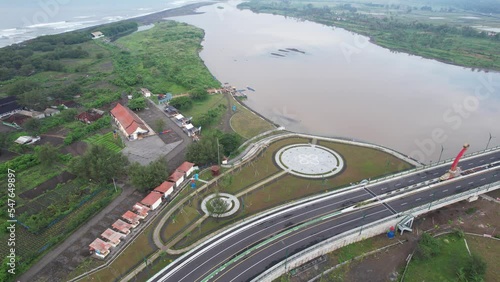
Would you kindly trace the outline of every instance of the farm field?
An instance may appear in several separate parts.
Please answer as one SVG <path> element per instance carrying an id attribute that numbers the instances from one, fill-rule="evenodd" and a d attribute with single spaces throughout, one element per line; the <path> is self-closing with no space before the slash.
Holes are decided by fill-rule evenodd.
<path id="1" fill-rule="evenodd" d="M 86 142 L 90 144 L 97 145 L 102 145 L 111 150 L 115 152 L 117 152 L 121 151 L 124 147 L 124 145 L 121 139 L 122 138 L 115 138 L 113 132 L 109 132 L 103 135 L 99 134 L 96 134 L 84 140 Z"/>

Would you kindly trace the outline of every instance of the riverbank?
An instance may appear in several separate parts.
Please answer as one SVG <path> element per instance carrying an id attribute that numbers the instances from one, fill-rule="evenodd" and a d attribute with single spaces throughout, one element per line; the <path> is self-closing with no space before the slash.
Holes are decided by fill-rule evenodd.
<path id="1" fill-rule="evenodd" d="M 265 13 L 293 17 L 335 27 L 339 27 L 369 37 L 371 42 L 382 47 L 398 52 L 402 52 L 427 58 L 450 64 L 488 71 L 489 70 L 500 71 L 500 54 L 496 51 L 500 43 L 500 34 L 477 30 L 465 24 L 449 23 L 435 24 L 411 13 L 394 12 L 385 10 L 380 10 L 385 13 L 358 13 L 356 8 L 349 5 L 349 9 L 335 2 L 327 5 L 323 2 L 317 2 L 313 1 L 306 5 L 299 3 L 279 3 L 267 0 L 263 1 L 252 0 L 238 5 L 239 9 L 248 9 L 257 13 Z M 358 52 L 363 46 L 349 46 L 348 52 Z M 435 17 L 444 19 L 444 17 Z"/>

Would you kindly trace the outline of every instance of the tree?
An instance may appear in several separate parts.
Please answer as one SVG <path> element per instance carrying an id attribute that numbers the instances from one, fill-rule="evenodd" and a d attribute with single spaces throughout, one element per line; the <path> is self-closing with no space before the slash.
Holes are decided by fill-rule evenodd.
<path id="1" fill-rule="evenodd" d="M 102 145 L 92 145 L 83 156 L 73 158 L 69 164 L 69 171 L 80 177 L 85 178 L 100 183 L 109 183 L 115 178 L 122 176 L 125 173 L 128 162 L 127 158 L 120 153 L 113 151 Z"/>
<path id="2" fill-rule="evenodd" d="M 222 157 L 218 152 L 217 143 L 217 139 L 215 135 L 207 135 L 198 142 L 189 145 L 187 149 L 186 158 L 188 161 L 202 165 L 215 163 L 219 163 L 218 156 Z M 224 149 L 222 145 L 219 145 L 220 152 L 224 152 Z"/>
<path id="3" fill-rule="evenodd" d="M 128 170 L 128 173 L 131 184 L 136 187 L 136 189 L 142 192 L 145 192 L 156 187 L 166 180 L 169 177 L 167 163 L 165 159 L 161 158 L 145 166 L 143 166 L 136 162 L 131 165 Z"/>
<path id="4" fill-rule="evenodd" d="M 146 106 L 146 101 L 144 97 L 139 97 L 141 98 L 136 98 L 129 101 L 128 106 L 131 109 L 136 111 L 144 109 Z"/>
<path id="5" fill-rule="evenodd" d="M 164 129 L 166 123 L 165 122 L 163 119 L 156 119 L 155 121 L 156 131 L 158 132 L 162 132 Z"/>
<path id="6" fill-rule="evenodd" d="M 61 118 L 65 121 L 68 122 L 75 120 L 75 117 L 78 113 L 76 109 L 66 109 L 68 110 L 63 110 L 60 114 Z"/>
<path id="7" fill-rule="evenodd" d="M 192 89 L 190 96 L 193 100 L 200 101 L 206 100 L 208 98 L 208 94 L 206 90 L 202 88 L 197 88 L 193 90 Z"/>
<path id="8" fill-rule="evenodd" d="M 208 212 L 210 216 L 217 217 L 217 218 L 222 214 L 226 212 L 229 206 L 229 205 L 224 199 L 220 197 L 219 191 L 216 191 L 214 198 L 213 198 L 207 202 L 206 207 Z"/>
<path id="9" fill-rule="evenodd" d="M 193 104 L 193 102 L 191 98 L 186 96 L 183 96 L 172 99 L 169 103 L 170 105 L 180 110 L 187 110 L 191 108 Z"/>
<path id="10" fill-rule="evenodd" d="M 41 130 L 42 123 L 39 119 L 33 118 L 32 118 L 28 120 L 23 124 L 24 129 L 25 129 L 32 134 L 34 134 L 36 135 L 40 133 L 40 128 Z"/>
<path id="11" fill-rule="evenodd" d="M 476 254 L 471 254 L 473 255 L 469 257 L 465 267 L 464 268 L 465 275 L 469 281 L 483 281 L 486 271 L 487 265 L 483 258 Z"/>
<path id="12" fill-rule="evenodd" d="M 41 164 L 42 168 L 46 169 L 51 168 L 53 164 L 55 164 L 58 160 L 58 151 L 56 147 L 49 143 L 46 143 L 46 144 L 36 147 L 36 156 Z"/>
<path id="13" fill-rule="evenodd" d="M 234 133 L 224 133 L 219 139 L 219 143 L 223 146 L 225 155 L 228 156 L 233 152 L 237 150 L 241 143 L 241 138 L 238 134 Z"/>

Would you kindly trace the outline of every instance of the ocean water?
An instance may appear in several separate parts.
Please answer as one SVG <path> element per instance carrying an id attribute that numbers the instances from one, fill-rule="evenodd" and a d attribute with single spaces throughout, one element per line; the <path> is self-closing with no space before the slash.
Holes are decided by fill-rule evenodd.
<path id="1" fill-rule="evenodd" d="M 144 15 L 193 3 L 200 2 L 200 0 L 125 0 L 115 1 L 93 0 L 0 0 L 0 47 L 2 47 L 37 37 L 41 35 L 55 34 L 120 20 Z"/>

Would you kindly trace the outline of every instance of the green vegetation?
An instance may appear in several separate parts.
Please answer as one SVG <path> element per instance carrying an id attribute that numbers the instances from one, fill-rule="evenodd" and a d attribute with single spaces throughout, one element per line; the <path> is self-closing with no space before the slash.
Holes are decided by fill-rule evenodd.
<path id="1" fill-rule="evenodd" d="M 93 145 L 87 150 L 83 156 L 79 156 L 72 159 L 69 164 L 69 168 L 72 173 L 84 179 L 88 179 L 98 183 L 109 183 L 114 179 L 124 175 L 128 163 L 128 159 L 120 153 L 113 151 L 102 145 L 96 144 L 98 145 Z"/>
<path id="2" fill-rule="evenodd" d="M 497 51 L 500 40 L 500 32 L 493 36 L 489 35 L 488 32 L 475 29 L 470 23 L 465 25 L 454 25 L 429 23 L 428 20 L 421 20 L 414 15 L 415 7 L 407 5 L 388 6 L 389 4 L 379 6 L 376 12 L 384 16 L 372 15 L 377 4 L 368 6 L 372 3 L 345 4 L 345 2 L 336 1 L 332 3 L 326 3 L 322 1 L 275 1 L 269 0 L 261 1 L 254 0 L 240 4 L 239 8 L 250 9 L 255 12 L 268 13 L 284 15 L 312 21 L 331 26 L 340 27 L 370 37 L 373 43 L 396 51 L 400 51 L 467 67 L 500 70 L 500 55 Z M 347 53 L 358 51 L 358 46 L 345 47 Z M 361 12 L 357 11 L 367 6 L 371 9 Z M 429 8 L 425 8 L 421 11 L 428 13 Z M 500 9 L 497 4 L 492 4 L 495 8 Z"/>
<path id="3" fill-rule="evenodd" d="M 469 235 L 466 235 L 467 242 L 472 253 L 475 254 L 480 254 L 480 256 L 486 263 L 486 272 L 484 278 L 483 276 L 484 281 L 495 281 L 500 275 L 500 268 L 498 267 L 498 263 L 500 259 L 500 244 L 496 241 L 494 239 L 488 238 Z M 477 257 L 475 262 L 467 263 L 471 266 L 477 264 Z M 481 267 L 471 269 L 471 271 L 475 269 L 477 270 L 481 270 Z M 466 266 L 464 266 L 464 275 L 466 272 Z M 481 264 L 479 262 L 479 267 Z M 471 278 L 466 276 L 466 278 Z"/>
<path id="4" fill-rule="evenodd" d="M 160 158 L 146 166 L 142 166 L 138 163 L 134 163 L 128 167 L 128 173 L 129 177 L 132 185 L 142 192 L 146 192 L 155 188 L 168 178 L 169 174 L 166 159 Z"/>
<path id="5" fill-rule="evenodd" d="M 425 232 L 419 242 L 418 248 L 413 259 L 408 266 L 405 276 L 405 281 L 455 281 L 460 278 L 460 273 L 466 271 L 464 267 L 470 263 L 471 258 L 468 253 L 463 239 L 453 234 L 435 238 Z M 471 281 L 479 281 L 477 280 L 468 280 Z M 475 267 L 476 270 L 480 270 Z"/>
<path id="6" fill-rule="evenodd" d="M 201 140 L 190 145 L 187 150 L 186 159 L 191 162 L 202 165 L 213 164 L 217 164 L 221 162 L 224 156 L 228 156 L 241 145 L 241 138 L 237 135 L 233 133 L 226 133 L 216 130 L 205 134 Z"/>
<path id="7" fill-rule="evenodd" d="M 97 134 L 96 134 L 84 140 L 86 142 L 90 144 L 97 145 L 101 145 L 107 148 L 112 151 L 117 152 L 121 151 L 124 146 L 123 142 L 122 141 L 117 135 L 116 139 L 113 132 L 109 132 L 103 135 Z"/>
<path id="8" fill-rule="evenodd" d="M 273 125 L 268 122 L 259 116 L 255 114 L 250 110 L 243 106 L 238 103 L 235 103 L 237 110 L 230 120 L 230 124 L 233 130 L 241 136 L 246 139 L 248 139 L 259 134 L 274 129 Z"/>

